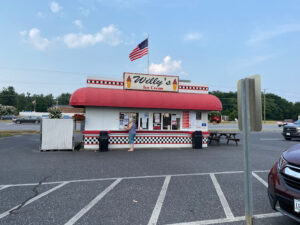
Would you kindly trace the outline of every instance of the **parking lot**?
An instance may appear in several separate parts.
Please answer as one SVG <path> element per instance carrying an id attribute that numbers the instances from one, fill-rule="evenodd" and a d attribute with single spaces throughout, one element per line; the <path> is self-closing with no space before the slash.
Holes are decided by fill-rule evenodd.
<path id="1" fill-rule="evenodd" d="M 93 152 L 38 152 L 39 140 L 39 135 L 24 135 L 0 139 L 0 170 L 0 224 L 150 224 L 189 224 L 245 224 L 244 219 L 243 153 L 241 143 L 237 146 L 228 144 L 212 145 L 205 149 L 200 150 L 182 149 L 158 149 L 154 150 L 150 149 L 138 150 L 132 153 L 125 151 L 110 151 L 105 153 Z M 279 132 L 263 132 L 252 134 L 250 139 L 251 143 L 253 175 L 253 189 L 255 224 L 298 224 L 290 219 L 274 211 L 270 208 L 266 192 L 268 171 L 284 149 L 300 141 L 287 142 L 283 140 Z"/>

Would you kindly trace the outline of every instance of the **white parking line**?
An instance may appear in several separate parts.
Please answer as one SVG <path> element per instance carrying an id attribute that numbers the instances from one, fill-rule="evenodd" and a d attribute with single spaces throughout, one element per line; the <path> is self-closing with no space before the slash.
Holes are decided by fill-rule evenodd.
<path id="1" fill-rule="evenodd" d="M 4 186 L 0 186 L 0 191 L 5 189 L 11 186 L 9 185 L 2 185 Z"/>
<path id="2" fill-rule="evenodd" d="M 245 221 L 245 216 L 238 216 L 240 217 L 226 218 L 216 219 L 197 221 L 180 223 L 168 224 L 169 225 L 204 225 L 221 224 L 225 223 L 234 222 Z M 269 213 L 267 214 L 263 214 L 253 215 L 254 219 L 261 219 L 275 217 L 283 216 L 282 214 L 278 213 Z"/>
<path id="3" fill-rule="evenodd" d="M 161 211 L 166 194 L 167 190 L 171 177 L 172 176 L 167 176 L 165 179 L 165 180 L 160 193 L 155 206 L 150 219 L 148 223 L 148 225 L 156 225 Z"/>
<path id="4" fill-rule="evenodd" d="M 28 205 L 37 200 L 54 191 L 62 187 L 67 184 L 68 184 L 68 182 L 64 182 L 59 185 L 49 190 L 42 193 L 31 199 L 27 202 L 25 203 L 23 207 Z M 0 215 L 0 219 L 4 218 L 5 217 L 11 213 L 9 212 L 19 207 L 21 205 L 18 205 L 9 210 L 1 214 Z"/>
<path id="5" fill-rule="evenodd" d="M 225 211 L 226 218 L 230 219 L 234 218 L 234 216 L 232 212 L 225 196 L 216 178 L 214 174 L 210 174 L 210 177 L 212 181 L 219 198 L 223 207 L 224 213 Z"/>
<path id="6" fill-rule="evenodd" d="M 119 183 L 122 179 L 119 178 L 110 185 L 102 192 L 98 195 L 87 205 L 83 208 L 73 217 L 66 223 L 64 224 L 67 225 L 73 225 L 75 223 L 86 213 L 95 205 L 109 192 Z"/>
<path id="7" fill-rule="evenodd" d="M 73 183 L 82 182 L 104 181 L 107 180 L 126 179 L 136 179 L 155 178 L 164 178 L 168 176 L 176 177 L 185 176 L 200 176 L 214 174 L 231 174 L 242 173 L 245 171 L 223 171 L 221 172 L 212 172 L 198 173 L 182 174 L 178 174 L 158 175 L 141 176 L 129 177 L 119 177 L 105 178 L 85 179 L 78 180 L 58 181 L 48 182 L 44 182 L 43 185 L 48 184 L 59 184 L 65 182 Z M 14 187 L 19 186 L 33 186 L 39 184 L 37 183 L 26 183 L 24 184 L 7 184 L 4 186 L 10 186 Z M 253 171 L 256 172 L 269 172 L 269 170 L 256 170 L 258 171 Z"/>
<path id="8" fill-rule="evenodd" d="M 252 175 L 260 182 L 266 187 L 268 187 L 268 186 L 267 182 L 254 172 L 252 172 Z"/>
<path id="9" fill-rule="evenodd" d="M 283 138 L 260 138 L 260 141 L 279 141 L 283 140 Z"/>

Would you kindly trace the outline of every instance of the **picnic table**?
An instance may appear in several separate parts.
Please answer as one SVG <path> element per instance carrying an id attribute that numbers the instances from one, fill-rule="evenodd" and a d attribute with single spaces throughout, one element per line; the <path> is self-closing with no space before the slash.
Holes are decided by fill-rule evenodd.
<path id="1" fill-rule="evenodd" d="M 213 141 L 217 142 L 219 145 L 221 137 L 223 136 L 225 137 L 227 141 L 226 144 L 229 144 L 229 141 L 234 141 L 238 146 L 238 142 L 241 140 L 235 136 L 239 134 L 240 133 L 234 132 L 217 132 L 213 131 L 215 132 L 210 132 L 209 141 L 209 145 Z"/>

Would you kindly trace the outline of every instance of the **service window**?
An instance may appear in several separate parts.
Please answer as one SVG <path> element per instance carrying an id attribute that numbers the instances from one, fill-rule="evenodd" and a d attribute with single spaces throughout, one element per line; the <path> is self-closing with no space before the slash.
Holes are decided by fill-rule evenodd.
<path id="1" fill-rule="evenodd" d="M 161 113 L 153 113 L 153 130 L 161 130 Z"/>
<path id="2" fill-rule="evenodd" d="M 202 119 L 202 115 L 201 112 L 196 112 L 196 120 L 201 120 Z"/>
<path id="3" fill-rule="evenodd" d="M 167 113 L 163 113 L 163 130 L 180 130 L 180 115 L 176 114 Z"/>
<path id="4" fill-rule="evenodd" d="M 128 112 L 121 112 L 119 118 L 119 127 L 120 129 L 124 129 L 124 126 L 128 126 L 129 122 L 129 118 L 133 118 L 133 120 L 134 120 L 136 124 L 136 128 L 138 129 L 138 121 L 139 115 L 138 113 Z"/>
<path id="5" fill-rule="evenodd" d="M 196 129 L 202 128 L 202 113 L 200 112 L 196 112 Z"/>
<path id="6" fill-rule="evenodd" d="M 148 130 L 149 128 L 149 113 L 140 113 L 139 124 L 140 129 L 144 130 Z"/>
<path id="7" fill-rule="evenodd" d="M 163 113 L 163 130 L 171 130 L 171 114 L 169 113 Z"/>
<path id="8" fill-rule="evenodd" d="M 171 114 L 171 126 L 172 130 L 180 130 L 180 115 L 175 114 Z"/>

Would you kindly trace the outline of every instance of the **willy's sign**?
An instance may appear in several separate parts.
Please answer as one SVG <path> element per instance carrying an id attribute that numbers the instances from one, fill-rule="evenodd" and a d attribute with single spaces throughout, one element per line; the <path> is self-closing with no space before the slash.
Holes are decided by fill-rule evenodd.
<path id="1" fill-rule="evenodd" d="M 147 74 L 127 73 L 125 71 L 124 76 L 124 89 L 140 90 L 157 91 L 161 91 L 178 92 L 179 84 L 179 77 L 177 76 L 152 75 Z"/>

